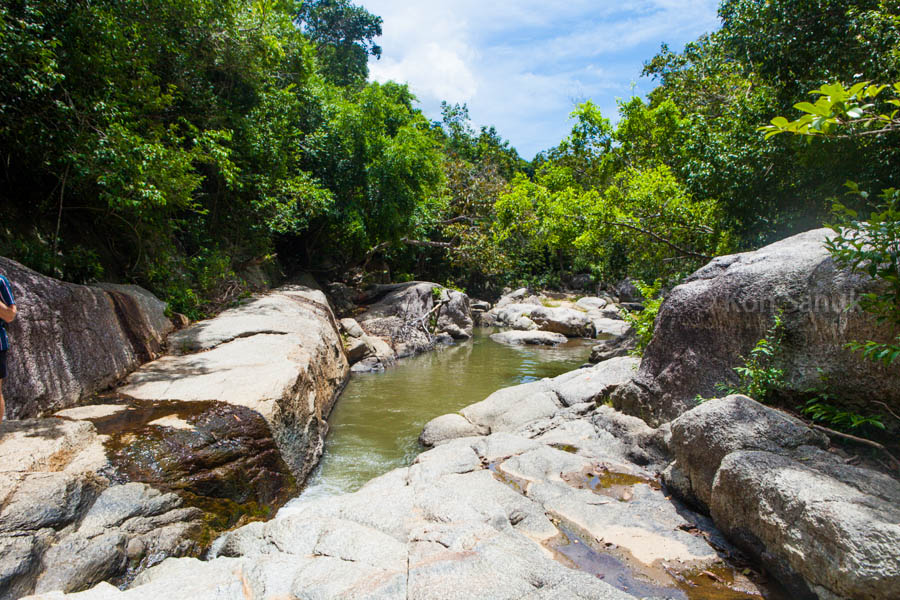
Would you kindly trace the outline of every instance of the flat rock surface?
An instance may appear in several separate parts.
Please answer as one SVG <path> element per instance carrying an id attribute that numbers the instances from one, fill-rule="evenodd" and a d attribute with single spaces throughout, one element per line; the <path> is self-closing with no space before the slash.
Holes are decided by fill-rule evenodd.
<path id="1" fill-rule="evenodd" d="M 533 331 L 517 330 L 515 331 L 505 331 L 493 334 L 490 337 L 493 341 L 509 345 L 543 345 L 554 346 L 567 342 L 566 336 L 562 334 L 543 331 Z"/>
<path id="2" fill-rule="evenodd" d="M 676 575 L 698 569 L 719 569 L 721 558 L 703 536 L 689 533 L 703 518 L 668 502 L 648 472 L 627 462 L 620 443 L 602 444 L 608 437 L 589 418 L 606 419 L 607 411 L 588 416 L 572 410 L 551 420 L 538 420 L 530 432 L 502 433 L 458 439 L 420 455 L 412 465 L 372 480 L 357 493 L 288 503 L 271 522 L 250 524 L 225 535 L 214 544 L 212 560 L 171 559 L 145 572 L 123 593 L 102 585 L 78 597 L 84 599 L 157 598 L 177 589 L 197 599 L 290 598 L 480 599 L 561 598 L 616 600 L 638 597 L 687 597 L 675 578 L 666 573 L 665 567 Z M 533 437 L 538 430 L 545 438 L 568 423 L 582 423 L 582 437 L 598 442 L 591 450 L 565 451 Z M 739 575 L 735 586 L 753 592 L 753 583 Z M 58 598 L 62 595 L 44 594 L 34 598 Z"/>

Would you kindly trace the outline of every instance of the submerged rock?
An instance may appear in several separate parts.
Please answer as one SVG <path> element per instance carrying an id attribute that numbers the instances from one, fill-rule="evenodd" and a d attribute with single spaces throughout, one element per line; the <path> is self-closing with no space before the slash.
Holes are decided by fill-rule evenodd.
<path id="1" fill-rule="evenodd" d="M 64 282 L 42 275 L 8 259 L 0 257 L 0 270 L 10 279 L 20 315 L 7 327 L 15 349 L 9 360 L 9 377 L 5 379 L 3 387 L 8 417 L 17 419 L 35 417 L 42 413 L 72 406 L 82 398 L 106 387 L 144 363 L 160 355 L 165 336 L 175 328 L 164 313 L 165 304 L 138 286 L 122 285 L 83 286 Z"/>
<path id="2" fill-rule="evenodd" d="M 768 331 L 778 310 L 783 311 L 784 332 L 781 353 L 787 389 L 799 393 L 818 388 L 827 379 L 830 395 L 860 413 L 874 400 L 883 402 L 900 412 L 900 369 L 863 359 L 844 347 L 849 340 L 892 341 L 898 334 L 854 306 L 861 295 L 876 290 L 874 280 L 837 268 L 823 243 L 834 233 L 829 229 L 820 229 L 796 235 L 756 251 L 716 258 L 673 289 L 660 308 L 653 339 L 644 354 L 642 367 L 633 383 L 619 391 L 614 399 L 616 407 L 656 424 L 674 419 L 694 406 L 696 396 L 716 396 L 716 384 L 735 381 L 734 369 Z"/>

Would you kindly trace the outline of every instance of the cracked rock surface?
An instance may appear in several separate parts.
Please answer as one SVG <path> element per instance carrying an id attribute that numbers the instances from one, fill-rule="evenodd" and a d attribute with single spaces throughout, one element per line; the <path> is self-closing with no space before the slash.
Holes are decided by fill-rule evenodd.
<path id="1" fill-rule="evenodd" d="M 209 560 L 171 559 L 145 572 L 123 593 L 104 584 L 79 595 L 78 599 L 157 598 L 176 588 L 192 599 L 260 598 L 511 599 L 575 598 L 616 600 L 649 596 L 663 589 L 673 597 L 686 598 L 677 581 L 679 574 L 722 567 L 721 549 L 727 547 L 705 518 L 669 501 L 654 479 L 654 472 L 665 464 L 663 433 L 591 400 L 598 390 L 615 384 L 621 376 L 614 364 L 601 371 L 588 369 L 513 389 L 521 398 L 565 389 L 565 403 L 553 392 L 555 409 L 521 424 L 505 418 L 505 430 L 443 441 L 439 446 L 420 455 L 411 466 L 394 470 L 373 480 L 355 493 L 325 498 L 292 500 L 268 523 L 254 523 L 228 533 L 214 543 Z M 595 567 L 604 560 L 613 560 L 623 574 L 610 584 Z M 734 585 L 754 597 L 755 585 L 739 575 Z M 590 377 L 594 391 L 578 390 Z M 39 599 L 62 598 L 62 594 L 36 595 Z M 645 575 L 656 583 L 643 583 Z"/>
<path id="2" fill-rule="evenodd" d="M 107 465 L 101 438 L 89 422 L 56 419 L 7 421 L 0 425 L 0 458 L 4 467 L 0 474 L 0 600 L 15 599 L 30 593 L 55 590 L 77 591 L 108 579 L 128 578 L 129 574 L 173 556 L 184 556 L 198 550 L 194 539 L 203 529 L 200 510 L 183 506 L 179 496 L 163 493 L 143 483 L 111 485 L 109 480 L 96 474 Z"/>

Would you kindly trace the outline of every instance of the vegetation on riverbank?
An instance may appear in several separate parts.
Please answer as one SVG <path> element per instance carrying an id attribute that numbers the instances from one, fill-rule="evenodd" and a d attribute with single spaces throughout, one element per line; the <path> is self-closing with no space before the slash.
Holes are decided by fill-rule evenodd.
<path id="1" fill-rule="evenodd" d="M 308 268 L 330 278 L 430 279 L 482 293 L 510 284 L 565 285 L 578 272 L 608 283 L 627 276 L 670 284 L 717 254 L 754 247 L 828 221 L 831 198 L 848 179 L 871 191 L 897 187 L 898 135 L 822 136 L 811 145 L 792 135 L 767 140 L 757 129 L 826 82 L 900 81 L 900 13 L 894 4 L 872 0 L 814 0 L 809 2 L 722 0 L 722 27 L 676 53 L 665 47 L 646 63 L 645 73 L 660 83 L 646 98 L 622 99 L 616 125 L 589 101 L 574 109 L 572 134 L 528 163 L 492 128 L 473 129 L 465 106 L 445 104 L 442 122 L 430 122 L 415 106 L 414 91 L 401 84 L 367 82 L 367 59 L 380 54 L 381 19 L 347 0 L 190 2 L 185 0 L 124 1 L 16 0 L 0 7 L 0 149 L 3 167 L 0 205 L 5 215 L 0 253 L 43 272 L 78 282 L 100 279 L 136 281 L 168 300 L 175 309 L 199 317 L 219 299 L 237 295 L 258 266 L 274 275 Z M 875 196 L 850 198 L 848 208 L 869 212 Z"/>

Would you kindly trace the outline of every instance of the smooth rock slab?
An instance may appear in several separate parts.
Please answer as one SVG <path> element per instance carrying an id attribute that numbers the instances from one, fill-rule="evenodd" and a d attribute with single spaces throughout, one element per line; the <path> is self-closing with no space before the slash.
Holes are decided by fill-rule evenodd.
<path id="1" fill-rule="evenodd" d="M 509 345 L 537 345 L 554 346 L 567 342 L 567 337 L 561 334 L 543 331 L 518 331 L 508 331 L 492 334 L 490 337 L 492 341 Z"/>

